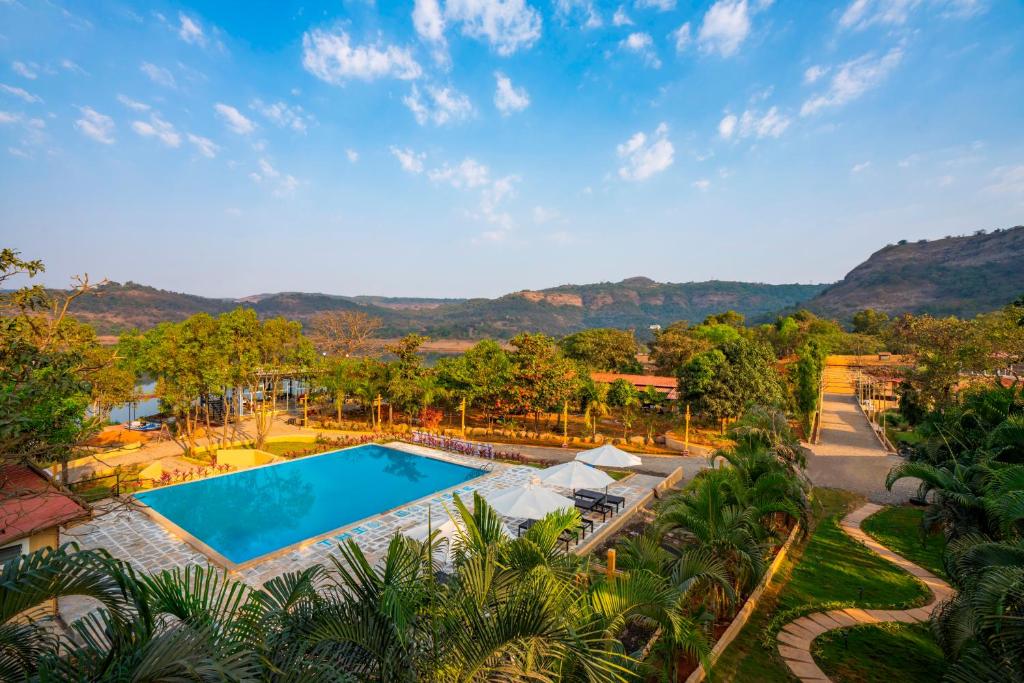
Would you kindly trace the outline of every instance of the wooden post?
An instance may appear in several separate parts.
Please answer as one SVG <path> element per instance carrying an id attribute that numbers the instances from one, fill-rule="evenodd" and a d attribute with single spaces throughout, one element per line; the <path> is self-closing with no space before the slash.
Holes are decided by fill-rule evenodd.
<path id="1" fill-rule="evenodd" d="M 302 401 L 303 399 L 303 427 L 308 427 L 308 394 L 303 394 Z"/>
<path id="2" fill-rule="evenodd" d="M 381 425 L 382 414 L 381 416 L 382 401 L 382 397 L 379 393 L 376 400 L 377 404 L 377 424 L 379 429 Z"/>
<path id="3" fill-rule="evenodd" d="M 607 550 L 607 561 L 606 566 L 607 578 L 610 580 L 614 578 L 616 571 L 616 550 L 614 548 Z"/>
<path id="4" fill-rule="evenodd" d="M 463 439 L 466 435 L 466 427 L 465 423 L 466 415 L 466 400 L 464 396 L 461 402 L 461 433 Z"/>
<path id="5" fill-rule="evenodd" d="M 568 445 L 568 402 L 567 400 L 563 402 L 563 446 Z"/>
<path id="6" fill-rule="evenodd" d="M 684 440 L 684 454 L 689 454 L 689 432 L 691 417 L 690 403 L 686 404 L 685 415 Z"/>

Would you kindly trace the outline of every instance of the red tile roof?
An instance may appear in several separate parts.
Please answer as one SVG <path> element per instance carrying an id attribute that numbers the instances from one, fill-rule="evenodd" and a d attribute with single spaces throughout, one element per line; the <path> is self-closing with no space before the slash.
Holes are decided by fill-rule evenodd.
<path id="1" fill-rule="evenodd" d="M 673 399 L 677 398 L 677 378 L 668 376 L 641 375 L 601 372 L 591 372 L 591 378 L 596 382 L 611 383 L 618 379 L 622 379 L 631 383 L 641 390 L 647 387 L 653 387 L 663 393 L 668 394 L 668 398 Z"/>
<path id="2" fill-rule="evenodd" d="M 17 540 L 41 530 L 57 526 L 88 515 L 88 509 L 64 492 L 44 475 L 27 465 L 2 465 L 0 469 L 0 544 Z"/>

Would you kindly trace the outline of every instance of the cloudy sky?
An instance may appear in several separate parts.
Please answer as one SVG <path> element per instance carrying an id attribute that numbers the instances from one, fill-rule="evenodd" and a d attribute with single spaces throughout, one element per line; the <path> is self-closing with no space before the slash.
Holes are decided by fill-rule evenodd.
<path id="1" fill-rule="evenodd" d="M 716 0 L 638 0 L 608 4 L 585 0 L 470 0 L 255 2 L 240 11 L 226 3 L 0 0 L 0 243 L 48 263 L 47 284 L 60 285 L 77 273 L 220 297 L 284 290 L 431 296 L 491 296 L 520 289 L 644 276 L 675 282 L 714 278 L 774 282 L 832 282 L 885 243 L 1024 224 L 1024 4 L 1016 0 Z"/>

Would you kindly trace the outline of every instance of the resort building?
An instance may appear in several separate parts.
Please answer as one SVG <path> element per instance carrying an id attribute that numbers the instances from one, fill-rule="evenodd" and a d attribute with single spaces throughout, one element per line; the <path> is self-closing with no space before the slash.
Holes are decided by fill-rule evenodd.
<path id="1" fill-rule="evenodd" d="M 57 548 L 61 542 L 59 528 L 72 522 L 88 518 L 90 513 L 86 506 L 72 495 L 64 491 L 43 472 L 29 465 L 19 464 L 0 465 L 0 566 L 23 554 L 46 548 Z"/>

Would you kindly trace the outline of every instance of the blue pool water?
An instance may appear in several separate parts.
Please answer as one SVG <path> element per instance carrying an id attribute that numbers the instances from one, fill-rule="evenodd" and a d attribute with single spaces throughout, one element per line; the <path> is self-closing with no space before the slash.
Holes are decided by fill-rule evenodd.
<path id="1" fill-rule="evenodd" d="M 138 499 L 236 564 L 241 563 L 385 511 L 481 475 L 483 471 L 371 444 L 135 494 Z"/>

